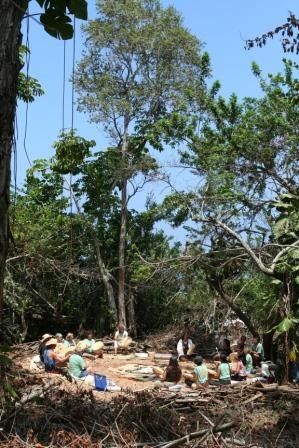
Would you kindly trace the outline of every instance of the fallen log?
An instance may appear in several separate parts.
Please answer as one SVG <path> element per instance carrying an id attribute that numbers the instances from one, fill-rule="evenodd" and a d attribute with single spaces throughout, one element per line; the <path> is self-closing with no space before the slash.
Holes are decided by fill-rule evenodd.
<path id="1" fill-rule="evenodd" d="M 262 392 L 260 392 L 258 393 L 252 397 L 242 402 L 243 406 L 245 404 L 247 404 L 256 400 L 264 396 Z"/>
<path id="2" fill-rule="evenodd" d="M 190 440 L 193 440 L 210 432 L 213 433 L 223 432 L 228 430 L 235 426 L 235 422 L 230 422 L 220 426 L 212 428 L 207 428 L 207 429 L 194 432 L 180 438 L 174 440 L 165 444 L 159 446 L 163 448 L 168 448 L 172 447 L 179 446 L 184 443 L 189 443 Z"/>

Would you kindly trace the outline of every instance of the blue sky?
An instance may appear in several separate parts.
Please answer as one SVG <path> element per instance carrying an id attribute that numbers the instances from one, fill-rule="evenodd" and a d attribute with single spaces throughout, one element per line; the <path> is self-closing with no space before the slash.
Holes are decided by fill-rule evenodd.
<path id="1" fill-rule="evenodd" d="M 182 13 L 186 27 L 205 44 L 205 50 L 210 53 L 214 79 L 219 79 L 222 86 L 221 92 L 225 97 L 234 92 L 240 97 L 247 96 L 256 96 L 260 94 L 258 83 L 251 73 L 251 63 L 254 59 L 266 73 L 279 71 L 281 67 L 281 60 L 284 56 L 278 38 L 270 42 L 262 49 L 254 49 L 247 52 L 244 48 L 244 39 L 253 37 L 271 29 L 285 21 L 289 11 L 298 12 L 298 3 L 293 0 L 251 0 L 246 2 L 238 0 L 162 0 L 163 5 L 172 5 Z M 38 79 L 45 91 L 45 95 L 29 106 L 26 145 L 30 160 L 53 156 L 52 144 L 62 127 L 63 44 L 45 33 L 42 27 L 30 19 L 29 24 L 29 44 L 31 51 L 29 73 Z M 18 127 L 17 156 L 17 172 L 18 186 L 22 184 L 26 170 L 29 166 L 24 149 L 25 108 L 24 104 L 19 104 L 17 117 Z M 87 115 L 75 113 L 74 125 L 80 135 L 97 141 L 97 149 L 105 149 L 105 139 L 101 130 L 94 125 L 89 124 Z M 70 127 L 71 117 L 71 87 L 69 81 L 72 64 L 72 42 L 68 41 L 66 45 L 66 58 L 67 82 L 65 114 L 66 127 Z M 77 22 L 76 45 L 76 59 L 79 60 L 82 49 L 82 36 Z M 174 176 L 179 180 L 179 185 L 187 185 L 190 179 L 187 174 L 179 172 Z M 165 193 L 165 185 L 150 187 L 159 197 Z M 88 0 L 90 19 L 95 17 L 94 0 Z M 31 13 L 39 12 L 32 1 Z M 136 205 L 142 206 L 144 195 Z M 24 26 L 24 40 L 26 40 L 26 27 Z M 174 160 L 175 156 L 169 155 Z M 183 239 L 182 233 L 179 237 Z"/>

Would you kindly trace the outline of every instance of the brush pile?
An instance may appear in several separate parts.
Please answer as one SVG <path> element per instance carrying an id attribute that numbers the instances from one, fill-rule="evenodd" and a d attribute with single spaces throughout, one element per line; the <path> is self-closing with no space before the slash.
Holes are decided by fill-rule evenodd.
<path id="1" fill-rule="evenodd" d="M 1 418 L 0 447 L 5 448 L 67 448 L 153 447 L 166 448 L 182 446 L 191 447 L 219 447 L 223 448 L 250 447 L 262 448 L 269 447 L 298 447 L 297 435 L 299 419 L 299 387 L 255 384 L 237 385 L 193 391 L 187 388 L 177 394 L 160 387 L 153 390 L 134 393 L 128 390 L 116 396 L 92 391 L 72 384 L 71 388 L 65 387 L 67 382 L 64 378 L 54 377 L 46 382 L 36 375 L 30 375 L 24 371 L 19 374 L 14 386 L 19 396 L 15 403 L 3 409 Z"/>
<path id="2" fill-rule="evenodd" d="M 156 332 L 148 336 L 145 341 L 145 348 L 146 348 L 159 353 L 176 353 L 176 349 L 178 341 L 186 330 L 196 347 L 196 353 L 204 357 L 208 357 L 212 354 L 216 352 L 216 344 L 214 335 L 207 332 L 205 326 L 201 325 L 197 322 L 192 323 L 188 323 L 188 327 L 183 327 L 171 325 L 162 330 Z"/>

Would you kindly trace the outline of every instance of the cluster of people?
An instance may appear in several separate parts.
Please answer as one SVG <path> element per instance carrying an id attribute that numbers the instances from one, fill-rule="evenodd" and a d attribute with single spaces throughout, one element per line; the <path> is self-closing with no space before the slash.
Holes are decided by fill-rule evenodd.
<path id="1" fill-rule="evenodd" d="M 193 360 L 195 366 L 192 373 L 184 375 L 185 382 L 193 388 L 205 387 L 209 384 L 215 384 L 224 385 L 231 384 L 231 380 L 238 381 L 246 380 L 247 376 L 255 371 L 254 369 L 259 366 L 264 360 L 264 349 L 259 337 L 255 337 L 251 348 L 246 345 L 246 336 L 243 334 L 238 342 L 231 344 L 228 339 L 224 339 L 222 346 L 214 357 L 214 362 L 216 366 L 215 370 L 209 369 L 202 357 L 195 354 L 195 346 L 187 333 L 184 333 L 177 343 L 177 356 L 172 356 L 169 361 L 169 365 L 163 370 L 155 366 L 153 370 L 157 377 L 164 381 L 178 383 L 182 377 L 182 371 L 179 362 L 189 359 Z"/>
<path id="2" fill-rule="evenodd" d="M 188 334 L 184 333 L 177 343 L 177 355 L 172 355 L 166 368 L 153 367 L 154 374 L 163 381 L 178 383 L 183 377 L 182 371 L 179 362 L 189 359 L 193 360 L 194 364 L 193 372 L 184 374 L 185 382 L 193 388 L 200 388 L 212 384 L 228 385 L 233 381 L 241 381 L 246 379 L 248 375 L 254 372 L 256 367 L 264 364 L 264 349 L 259 337 L 255 337 L 251 349 L 246 343 L 246 336 L 242 335 L 239 341 L 231 344 L 227 338 L 223 340 L 222 346 L 214 357 L 215 369 L 210 369 L 205 363 L 203 358 L 195 353 L 195 346 Z M 62 373 L 65 368 L 72 378 L 84 378 L 91 374 L 91 370 L 87 363 L 85 358 L 95 359 L 103 356 L 104 345 L 102 341 L 95 341 L 92 331 L 86 331 L 77 343 L 72 333 L 68 333 L 65 338 L 59 332 L 54 337 L 49 334 L 44 334 L 40 342 L 39 353 L 39 359 L 47 372 Z M 117 354 L 120 348 L 126 353 L 132 341 L 123 325 L 119 324 L 114 336 L 114 353 Z"/>
<path id="3" fill-rule="evenodd" d="M 52 373 L 63 373 L 67 372 L 71 377 L 78 378 L 84 378 L 90 374 L 91 370 L 88 366 L 85 358 L 94 359 L 103 357 L 103 351 L 104 345 L 102 341 L 94 341 L 93 332 L 89 330 L 84 332 L 81 336 L 80 340 L 76 341 L 72 333 L 68 333 L 65 338 L 60 332 L 54 336 L 50 334 L 44 334 L 40 340 L 39 351 L 39 361 L 46 371 Z M 119 324 L 115 333 L 114 340 L 114 353 L 117 354 L 120 348 L 126 352 L 133 340 L 129 337 L 124 325 Z"/>

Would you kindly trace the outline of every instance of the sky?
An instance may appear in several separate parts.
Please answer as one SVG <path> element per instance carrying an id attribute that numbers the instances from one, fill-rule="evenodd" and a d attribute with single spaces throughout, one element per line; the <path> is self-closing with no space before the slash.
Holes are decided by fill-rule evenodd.
<path id="1" fill-rule="evenodd" d="M 210 53 L 213 75 L 213 80 L 218 79 L 221 83 L 221 94 L 227 98 L 233 91 L 240 97 L 261 95 L 257 81 L 251 73 L 251 62 L 256 60 L 265 74 L 281 70 L 284 55 L 277 37 L 261 49 L 244 50 L 245 40 L 273 29 L 278 25 L 285 22 L 289 11 L 298 12 L 298 2 L 294 0 L 252 0 L 248 1 L 232 0 L 161 0 L 164 6 L 172 5 L 182 14 L 185 26 L 204 43 L 204 49 Z M 46 94 L 28 106 L 26 128 L 26 105 L 19 103 L 17 114 L 17 185 L 21 186 L 30 161 L 39 158 L 50 158 L 54 153 L 51 145 L 56 139 L 62 127 L 62 114 L 64 43 L 49 36 L 35 20 L 29 19 L 28 39 L 30 50 L 29 74 L 38 79 Z M 97 150 L 105 148 L 107 141 L 101 129 L 88 122 L 88 116 L 75 111 L 74 118 L 74 126 L 81 137 L 97 140 Z M 72 106 L 70 77 L 72 69 L 72 55 L 73 41 L 66 41 L 65 127 L 70 127 Z M 179 188 L 186 188 L 193 182 L 188 174 L 179 170 L 173 174 Z M 76 22 L 76 60 L 79 60 L 83 47 L 83 41 L 79 22 Z M 160 198 L 166 193 L 165 185 L 153 185 L 147 188 L 153 191 L 156 197 Z M 89 18 L 94 18 L 96 14 L 94 0 L 88 0 Z M 144 195 L 136 200 L 135 208 L 141 208 L 145 200 Z M 183 230 L 179 232 L 168 229 L 178 239 L 184 240 Z M 30 11 L 31 15 L 40 11 L 33 0 Z M 169 161 L 175 161 L 175 155 L 168 152 L 162 157 L 169 157 Z M 24 42 L 27 38 L 27 21 L 23 25 Z"/>

